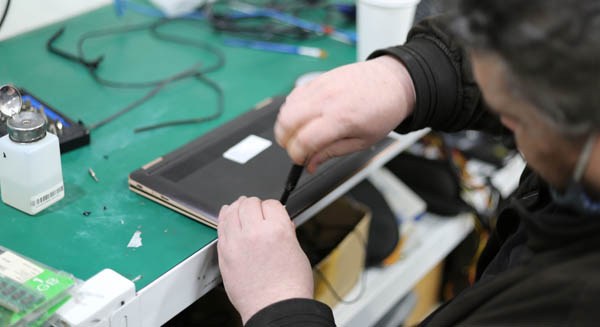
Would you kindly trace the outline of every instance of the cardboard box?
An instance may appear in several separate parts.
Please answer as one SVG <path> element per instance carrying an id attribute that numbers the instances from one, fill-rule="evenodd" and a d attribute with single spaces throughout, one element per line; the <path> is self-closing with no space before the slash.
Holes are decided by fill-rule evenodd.
<path id="1" fill-rule="evenodd" d="M 417 296 L 417 303 L 410 316 L 405 320 L 405 326 L 414 326 L 421 322 L 425 318 L 439 305 L 443 274 L 444 261 L 442 261 L 429 271 L 416 285 L 413 290 Z"/>
<path id="2" fill-rule="evenodd" d="M 341 198 L 324 209 L 309 221 L 298 229 L 298 236 L 301 244 L 313 266 L 313 274 L 315 281 L 315 299 L 333 307 L 339 302 L 338 297 L 345 297 L 359 280 L 364 267 L 369 226 L 371 218 L 371 212 L 366 206 L 348 198 Z"/>

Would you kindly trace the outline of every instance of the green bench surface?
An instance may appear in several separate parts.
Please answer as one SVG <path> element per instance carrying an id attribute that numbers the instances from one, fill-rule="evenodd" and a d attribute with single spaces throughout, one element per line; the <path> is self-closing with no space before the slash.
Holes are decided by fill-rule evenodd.
<path id="1" fill-rule="evenodd" d="M 306 72 L 328 70 L 355 60 L 355 48 L 326 38 L 307 41 L 302 44 L 320 47 L 329 52 L 329 58 L 323 59 L 221 46 L 221 37 L 205 22 L 175 22 L 161 29 L 167 32 L 208 42 L 223 49 L 227 61 L 224 68 L 207 76 L 220 84 L 225 93 L 225 113 L 219 119 L 205 123 L 167 128 L 135 134 L 133 128 L 171 120 L 208 115 L 216 109 L 217 97 L 213 90 L 196 80 L 189 79 L 171 84 L 154 98 L 113 122 L 92 132 L 90 145 L 62 155 L 62 167 L 66 194 L 64 199 L 35 216 L 29 216 L 4 204 L 0 204 L 0 244 L 19 253 L 85 280 L 105 268 L 110 268 L 130 279 L 142 276 L 135 284 L 139 290 L 215 239 L 217 235 L 216 230 L 201 224 L 138 195 L 128 190 L 127 179 L 129 173 L 156 158 L 181 146 L 242 113 L 265 98 L 290 92 L 297 77 Z M 0 42 L 0 84 L 10 83 L 28 90 L 47 103 L 75 120 L 81 120 L 90 126 L 143 96 L 150 89 L 118 89 L 102 86 L 94 81 L 84 67 L 51 54 L 45 50 L 46 40 L 61 26 L 66 26 L 66 33 L 55 44 L 65 50 L 75 52 L 78 38 L 82 33 L 107 27 L 116 27 L 152 20 L 132 12 L 117 18 L 111 5 L 66 21 Z M 200 49 L 157 41 L 146 30 L 91 40 L 84 44 L 87 58 L 105 55 L 98 73 L 107 79 L 125 81 L 145 81 L 170 76 L 200 61 L 212 63 L 216 57 Z M 143 246 L 138 248 L 126 248 L 129 241 L 136 230 L 141 230 Z M 97 184 L 89 175 L 88 168 L 93 168 L 99 180 Z M 89 216 L 82 215 L 83 211 L 91 211 Z"/>

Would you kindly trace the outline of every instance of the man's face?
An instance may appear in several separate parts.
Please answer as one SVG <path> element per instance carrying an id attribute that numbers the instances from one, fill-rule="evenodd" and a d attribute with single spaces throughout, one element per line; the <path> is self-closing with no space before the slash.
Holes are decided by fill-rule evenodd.
<path id="1" fill-rule="evenodd" d="M 471 53 L 474 73 L 486 102 L 494 112 L 500 116 L 502 123 L 514 133 L 518 147 L 528 163 L 544 178 L 549 182 L 559 188 L 566 186 L 575 166 L 581 146 L 581 140 L 574 140 L 559 133 L 540 113 L 535 107 L 511 89 L 515 85 L 509 85 L 508 73 L 502 60 L 498 55 L 488 52 L 476 51 Z"/>

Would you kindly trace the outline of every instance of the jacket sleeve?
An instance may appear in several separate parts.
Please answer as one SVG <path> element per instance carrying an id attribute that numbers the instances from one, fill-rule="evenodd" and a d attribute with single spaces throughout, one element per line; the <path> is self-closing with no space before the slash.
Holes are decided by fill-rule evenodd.
<path id="1" fill-rule="evenodd" d="M 331 309 L 326 305 L 315 300 L 307 299 L 290 299 L 278 302 L 264 308 L 252 316 L 244 327 L 335 327 L 335 323 Z"/>
<path id="2" fill-rule="evenodd" d="M 371 54 L 369 59 L 384 55 L 390 55 L 401 61 L 409 72 L 413 80 L 416 93 L 416 106 L 412 114 L 395 130 L 400 133 L 406 133 L 427 127 L 446 132 L 452 132 L 468 129 L 482 130 L 495 135 L 506 135 L 508 131 L 500 123 L 498 117 L 488 110 L 473 76 L 467 52 L 444 27 L 447 19 L 445 16 L 437 16 L 420 22 L 412 28 L 404 45 L 378 50 Z"/>

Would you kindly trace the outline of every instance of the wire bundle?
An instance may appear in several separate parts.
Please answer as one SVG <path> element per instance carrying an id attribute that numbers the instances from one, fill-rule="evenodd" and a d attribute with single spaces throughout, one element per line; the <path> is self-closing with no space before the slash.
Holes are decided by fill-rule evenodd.
<path id="1" fill-rule="evenodd" d="M 247 2 L 235 1 L 228 1 L 225 6 L 209 4 L 205 7 L 204 14 L 216 31 L 257 40 L 271 41 L 292 40 L 304 40 L 326 36 L 335 31 L 330 25 L 336 12 L 340 12 L 338 6 L 323 0 L 284 1 L 271 0 L 266 2 L 260 1 Z M 318 23 L 309 22 L 299 18 L 305 12 L 315 13 L 320 10 L 324 11 L 325 15 L 324 19 Z"/>
<path id="2" fill-rule="evenodd" d="M 85 33 L 81 35 L 77 44 L 77 54 L 69 53 L 56 47 L 53 43 L 65 32 L 63 27 L 47 41 L 46 48 L 52 53 L 69 60 L 85 66 L 93 79 L 100 84 L 114 88 L 152 88 L 146 95 L 106 118 L 89 126 L 90 131 L 98 128 L 112 121 L 152 98 L 162 89 L 173 82 L 188 78 L 195 78 L 211 88 L 218 94 L 218 102 L 217 109 L 212 115 L 191 119 L 170 121 L 154 125 L 136 128 L 134 133 L 172 126 L 205 122 L 218 118 L 224 112 L 224 93 L 219 84 L 205 76 L 205 74 L 216 71 L 225 65 L 226 60 L 222 51 L 208 43 L 166 33 L 158 28 L 175 21 L 198 22 L 194 20 L 174 19 L 163 19 L 158 21 L 114 28 L 109 28 Z M 203 62 L 197 62 L 189 68 L 163 79 L 143 82 L 125 82 L 113 81 L 103 77 L 99 74 L 98 69 L 104 58 L 103 56 L 93 60 L 87 59 L 83 50 L 85 42 L 91 39 L 139 31 L 148 30 L 153 37 L 159 40 L 203 49 L 217 57 L 217 62 L 212 65 L 203 67 Z"/>

